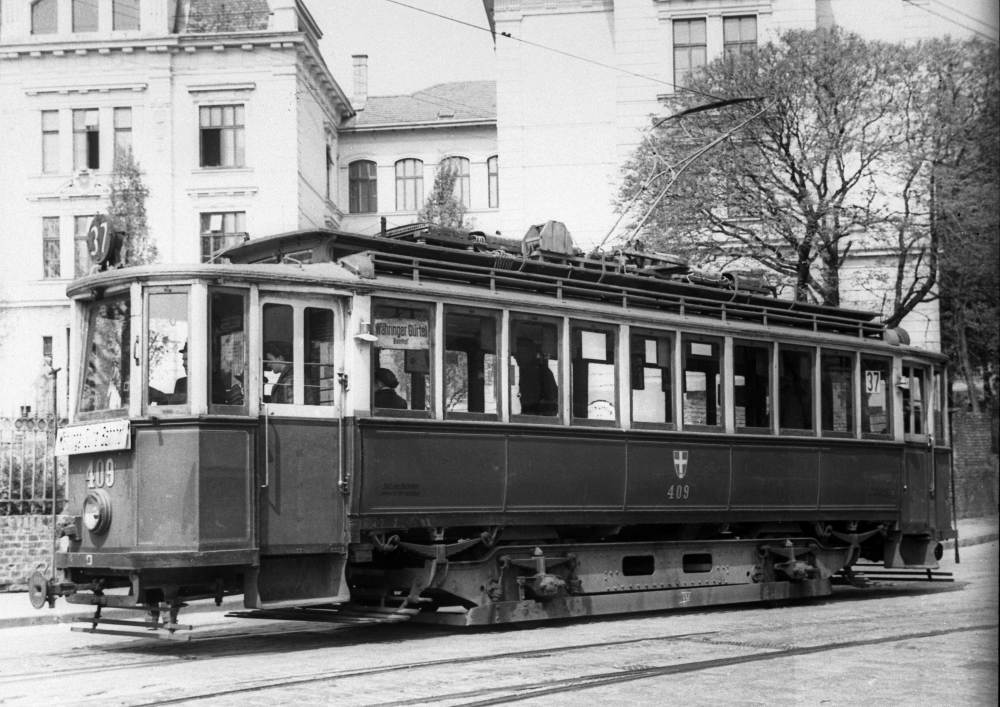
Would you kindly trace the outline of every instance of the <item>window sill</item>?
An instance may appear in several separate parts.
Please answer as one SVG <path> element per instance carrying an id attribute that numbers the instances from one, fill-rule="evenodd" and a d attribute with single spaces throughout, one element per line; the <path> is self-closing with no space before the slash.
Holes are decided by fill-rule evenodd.
<path id="1" fill-rule="evenodd" d="M 223 167 L 201 166 L 192 170 L 192 174 L 207 174 L 230 173 L 253 173 L 253 168 L 244 166 L 240 167 Z"/>

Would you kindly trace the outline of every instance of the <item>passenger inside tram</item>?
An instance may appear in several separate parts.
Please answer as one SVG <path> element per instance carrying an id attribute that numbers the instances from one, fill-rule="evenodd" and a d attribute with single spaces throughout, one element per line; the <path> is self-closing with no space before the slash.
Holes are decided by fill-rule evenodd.
<path id="1" fill-rule="evenodd" d="M 395 374 L 390 370 L 386 368 L 378 368 L 374 375 L 375 384 L 374 403 L 375 407 L 384 408 L 405 410 L 409 408 L 406 400 L 397 394 L 395 389 L 398 387 L 398 380 Z"/>
<path id="2" fill-rule="evenodd" d="M 515 358 L 518 369 L 518 393 L 520 405 L 520 415 L 556 416 L 559 408 L 558 397 L 558 387 L 553 373 L 543 355 L 542 349 L 538 342 L 526 337 L 518 337 Z"/>
<path id="3" fill-rule="evenodd" d="M 291 404 L 295 401 L 293 397 L 294 385 L 294 367 L 291 353 L 283 342 L 270 341 L 264 344 L 263 378 L 264 382 L 264 392 L 263 399 L 265 403 L 282 404 Z"/>

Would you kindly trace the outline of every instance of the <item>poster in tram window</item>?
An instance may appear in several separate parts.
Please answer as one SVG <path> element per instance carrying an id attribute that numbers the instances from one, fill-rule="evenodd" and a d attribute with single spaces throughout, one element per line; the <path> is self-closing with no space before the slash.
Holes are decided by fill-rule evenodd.
<path id="1" fill-rule="evenodd" d="M 374 332 L 378 339 L 378 348 L 385 349 L 397 349 L 416 350 L 429 348 L 429 328 L 427 320 L 417 319 L 391 318 L 375 319 Z"/>

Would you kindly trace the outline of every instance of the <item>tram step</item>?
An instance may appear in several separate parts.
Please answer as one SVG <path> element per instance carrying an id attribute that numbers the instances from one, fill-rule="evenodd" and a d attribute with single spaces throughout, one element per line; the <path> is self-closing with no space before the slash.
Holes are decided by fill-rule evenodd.
<path id="1" fill-rule="evenodd" d="M 269 609 L 232 612 L 225 616 L 230 617 L 256 619 L 304 621 L 349 625 L 390 623 L 397 623 L 408 620 L 418 613 L 418 609 L 385 609 L 360 605 L 328 605 L 320 607 Z"/>

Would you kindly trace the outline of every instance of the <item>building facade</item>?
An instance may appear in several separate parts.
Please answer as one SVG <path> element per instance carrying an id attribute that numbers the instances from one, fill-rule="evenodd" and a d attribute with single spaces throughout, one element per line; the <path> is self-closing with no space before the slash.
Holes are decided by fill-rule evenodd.
<path id="1" fill-rule="evenodd" d="M 388 228 L 414 222 L 431 191 L 438 168 L 448 162 L 457 175 L 455 195 L 466 208 L 465 226 L 492 234 L 500 228 L 500 191 L 496 117 L 496 85 L 494 81 L 470 81 L 440 84 L 409 95 L 368 97 L 366 56 L 356 56 L 353 102 L 357 115 L 346 122 L 340 131 L 339 152 L 340 186 L 339 201 L 345 213 L 342 225 L 346 230 L 369 234 L 377 232 L 384 217 Z"/>
<path id="2" fill-rule="evenodd" d="M 10 147 L 0 173 L 0 239 L 4 254 L 0 275 L 0 414 L 9 414 L 25 404 L 44 405 L 43 373 L 49 365 L 68 371 L 69 306 L 65 296 L 66 283 L 90 269 L 85 246 L 86 227 L 93 215 L 107 209 L 110 176 L 116 152 L 131 149 L 149 192 L 146 203 L 149 227 L 163 263 L 196 262 L 245 237 L 313 227 L 339 227 L 343 214 L 336 162 L 340 126 L 354 114 L 350 102 L 328 70 L 318 49 L 320 31 L 304 6 L 295 0 L 30 0 L 4 3 L 0 32 L 0 130 Z"/>

